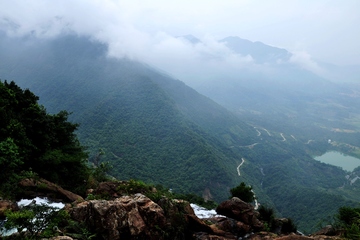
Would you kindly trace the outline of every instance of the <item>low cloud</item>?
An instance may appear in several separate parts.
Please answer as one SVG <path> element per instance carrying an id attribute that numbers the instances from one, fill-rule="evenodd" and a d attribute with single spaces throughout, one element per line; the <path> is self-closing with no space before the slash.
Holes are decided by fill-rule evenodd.
<path id="1" fill-rule="evenodd" d="M 297 51 L 293 52 L 291 57 L 289 61 L 291 63 L 293 63 L 302 68 L 321 76 L 325 76 L 326 74 L 326 70 L 319 66 L 319 65 L 312 57 L 310 54 L 304 51 Z"/>
<path id="2" fill-rule="evenodd" d="M 180 64 L 183 65 L 189 64 L 194 65 L 220 64 L 220 62 L 251 62 L 251 57 L 241 57 L 233 54 L 222 44 L 218 43 L 215 39 L 210 36 L 204 36 L 201 40 L 202 42 L 194 45 L 184 39 L 176 37 L 164 31 L 156 30 L 145 31 L 137 19 L 143 12 L 144 8 L 140 8 L 135 4 L 112 1 L 71 1 L 67 0 L 51 2 L 45 1 L 13 1 L 5 3 L 0 11 L 0 29 L 6 32 L 10 37 L 20 37 L 29 34 L 37 38 L 52 38 L 62 34 L 74 33 L 89 36 L 96 40 L 105 43 L 109 46 L 109 56 L 116 57 L 127 57 L 136 60 L 144 61 L 169 71 L 180 68 Z"/>
<path id="3" fill-rule="evenodd" d="M 161 69 L 191 85 L 195 81 L 204 81 L 208 79 L 226 76 L 235 76 L 240 74 L 244 69 L 265 74 L 274 74 L 274 69 L 267 64 L 256 64 L 252 56 L 248 55 L 244 56 L 233 52 L 223 43 L 218 42 L 219 38 L 209 34 L 199 35 L 200 41 L 195 44 L 168 31 L 165 29 L 176 29 L 183 32 L 187 22 L 184 26 L 176 24 L 172 27 L 170 20 L 182 22 L 189 18 L 180 14 L 175 16 L 176 6 L 168 6 L 162 11 L 147 3 L 140 7 L 140 1 L 83 0 L 73 1 L 74 0 L 52 1 L 40 0 L 34 1 L 4 0 L 0 13 L 0 30 L 5 31 L 9 37 L 17 37 L 31 35 L 37 38 L 53 38 L 59 35 L 72 33 L 89 36 L 93 39 L 108 44 L 108 56 L 121 58 L 126 57 L 138 61 L 142 61 Z M 312 72 L 322 75 L 323 71 L 307 52 L 294 52 L 289 62 Z M 203 14 L 217 12 L 213 5 L 208 10 L 204 9 Z M 201 25 L 206 23 L 206 15 L 204 15 L 204 22 L 200 22 L 192 29 L 199 29 Z M 169 12 L 161 18 L 160 13 L 166 12 L 167 7 L 171 7 Z M 191 16 L 196 17 L 196 11 L 191 11 Z M 155 2 L 155 6 L 163 6 L 159 2 Z M 183 8 L 190 5 L 186 4 L 179 6 Z M 278 66 L 285 63 L 279 60 Z M 245 1 L 239 5 L 246 6 Z"/>

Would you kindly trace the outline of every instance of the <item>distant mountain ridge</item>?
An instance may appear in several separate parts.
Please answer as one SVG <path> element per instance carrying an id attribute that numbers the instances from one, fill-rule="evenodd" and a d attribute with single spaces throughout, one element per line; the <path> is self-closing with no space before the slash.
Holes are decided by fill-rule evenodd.
<path id="1" fill-rule="evenodd" d="M 244 56 L 250 55 L 254 60 L 255 62 L 260 64 L 267 63 L 276 63 L 280 61 L 287 62 L 290 58 L 292 54 L 284 49 L 273 47 L 265 44 L 261 42 L 254 42 L 234 36 L 230 37 L 226 37 L 218 42 L 224 43 L 229 48 L 235 52 Z"/>

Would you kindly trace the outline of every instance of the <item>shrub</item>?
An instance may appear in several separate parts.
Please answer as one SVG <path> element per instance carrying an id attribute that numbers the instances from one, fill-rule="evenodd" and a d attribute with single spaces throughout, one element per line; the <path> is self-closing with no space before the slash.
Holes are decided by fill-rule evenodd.
<path id="1" fill-rule="evenodd" d="M 245 186 L 247 185 L 243 182 L 241 182 L 237 187 L 230 189 L 231 197 L 237 197 L 246 202 L 250 203 L 254 201 L 255 197 L 254 198 L 254 194 L 252 191 L 252 187 L 250 186 Z"/>
<path id="2" fill-rule="evenodd" d="M 344 231 L 344 235 L 346 238 L 353 239 L 360 239 L 360 208 L 341 207 L 339 210 L 339 214 L 335 217 L 337 217 L 339 227 Z"/>
<path id="3" fill-rule="evenodd" d="M 291 218 L 288 218 L 287 221 L 283 222 L 283 224 L 281 230 L 284 233 L 288 233 L 295 232 L 297 231 L 297 227 L 296 226 Z"/>

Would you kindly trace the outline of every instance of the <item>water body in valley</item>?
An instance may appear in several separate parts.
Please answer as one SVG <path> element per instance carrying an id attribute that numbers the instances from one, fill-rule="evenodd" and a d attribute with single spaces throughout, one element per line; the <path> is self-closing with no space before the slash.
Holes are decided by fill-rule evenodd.
<path id="1" fill-rule="evenodd" d="M 360 159 L 347 155 L 342 154 L 344 153 L 333 151 L 331 151 L 317 157 L 314 157 L 315 160 L 329 164 L 341 167 L 345 170 L 348 171 L 353 171 L 356 167 L 360 166 Z"/>

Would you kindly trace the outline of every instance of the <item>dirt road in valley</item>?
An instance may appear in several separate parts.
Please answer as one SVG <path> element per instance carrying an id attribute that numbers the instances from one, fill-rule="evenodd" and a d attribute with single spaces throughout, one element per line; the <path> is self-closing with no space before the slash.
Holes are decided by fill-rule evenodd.
<path id="1" fill-rule="evenodd" d="M 241 175 L 240 172 L 240 168 L 245 161 L 243 157 L 241 160 L 243 161 L 238 165 L 237 170 L 239 177 Z"/>

